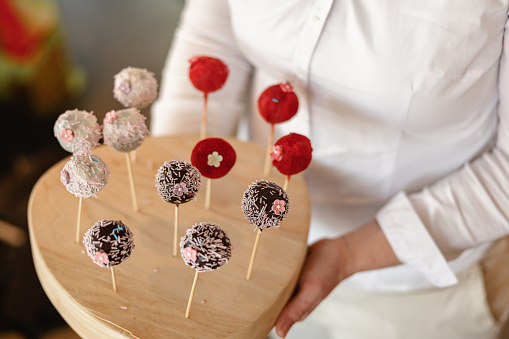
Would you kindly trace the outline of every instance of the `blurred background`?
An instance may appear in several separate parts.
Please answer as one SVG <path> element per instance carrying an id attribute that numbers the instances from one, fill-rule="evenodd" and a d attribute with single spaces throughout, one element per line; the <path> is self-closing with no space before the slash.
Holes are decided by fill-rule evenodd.
<path id="1" fill-rule="evenodd" d="M 123 107 L 112 97 L 113 76 L 126 66 L 145 68 L 155 73 L 158 80 L 168 51 L 184 0 L 0 0 L 0 236 L 0 339 L 35 338 L 79 338 L 66 325 L 45 295 L 40 285 L 34 269 L 28 240 L 27 209 L 29 195 L 38 178 L 52 165 L 69 154 L 62 149 L 53 135 L 53 125 L 60 114 L 69 109 L 93 111 L 101 123 L 106 112 Z M 141 111 L 149 119 L 149 107 Z"/>

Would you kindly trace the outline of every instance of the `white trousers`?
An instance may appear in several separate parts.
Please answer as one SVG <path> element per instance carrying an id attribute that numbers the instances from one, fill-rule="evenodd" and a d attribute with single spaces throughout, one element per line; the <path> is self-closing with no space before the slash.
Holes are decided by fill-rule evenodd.
<path id="1" fill-rule="evenodd" d="M 340 285 L 311 314 L 306 320 L 293 326 L 288 335 L 287 339 L 401 339 L 492 339 L 497 337 L 500 326 L 493 317 L 486 299 L 486 295 L 482 271 L 478 264 L 458 274 L 459 284 L 445 288 L 434 288 L 402 293 L 387 293 L 359 290 Z M 277 338 L 273 330 L 268 338 Z"/>

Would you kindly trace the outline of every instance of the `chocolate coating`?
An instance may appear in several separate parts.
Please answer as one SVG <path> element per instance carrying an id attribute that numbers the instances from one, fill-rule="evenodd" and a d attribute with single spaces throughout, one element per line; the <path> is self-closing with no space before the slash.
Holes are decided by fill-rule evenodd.
<path id="1" fill-rule="evenodd" d="M 251 224 L 255 226 L 261 231 L 268 228 L 278 227 L 280 222 L 284 219 L 288 212 L 289 208 L 289 198 L 286 192 L 277 184 L 263 180 L 261 180 L 250 185 L 244 193 L 241 205 L 242 211 L 245 217 Z"/>
<path id="2" fill-rule="evenodd" d="M 172 160 L 164 163 L 158 170 L 155 178 L 156 180 L 156 187 L 159 195 L 164 201 L 176 204 L 186 203 L 196 197 L 196 195 L 201 185 L 201 175 L 197 168 L 190 163 L 184 161 Z"/>
<path id="3" fill-rule="evenodd" d="M 191 228 L 187 230 L 185 235 L 181 239 L 180 245 L 182 257 L 187 265 L 192 267 L 200 272 L 216 270 L 226 263 L 231 258 L 232 250 L 231 242 L 225 231 L 213 223 L 204 222 L 196 224 Z"/>
<path id="4" fill-rule="evenodd" d="M 85 246 L 87 254 L 95 263 L 102 267 L 109 267 L 116 266 L 128 259 L 135 247 L 134 243 L 133 234 L 127 225 L 118 220 L 98 220 L 85 234 L 83 240 L 83 245 Z M 108 255 L 106 261 L 104 255 Z"/>

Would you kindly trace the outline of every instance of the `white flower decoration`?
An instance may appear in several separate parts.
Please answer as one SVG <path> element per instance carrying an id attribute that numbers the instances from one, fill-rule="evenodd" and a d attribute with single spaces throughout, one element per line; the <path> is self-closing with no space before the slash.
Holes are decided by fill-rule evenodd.
<path id="1" fill-rule="evenodd" d="M 219 155 L 217 151 L 212 152 L 214 153 L 208 155 L 208 159 L 207 164 L 210 166 L 218 167 L 220 166 L 220 162 L 223 160 L 223 156 Z"/>

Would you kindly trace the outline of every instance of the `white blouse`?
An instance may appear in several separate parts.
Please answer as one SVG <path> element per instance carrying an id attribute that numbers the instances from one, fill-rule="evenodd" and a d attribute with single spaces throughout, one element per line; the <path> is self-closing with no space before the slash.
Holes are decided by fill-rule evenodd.
<path id="1" fill-rule="evenodd" d="M 509 233 L 509 73 L 504 35 L 508 17 L 508 0 L 390 0 L 297 0 L 281 1 L 259 0 L 188 0 L 163 75 L 159 98 L 152 107 L 151 134 L 198 133 L 202 108 L 201 95 L 188 80 L 188 59 L 195 55 L 210 55 L 222 59 L 230 68 L 230 75 L 224 88 L 209 95 L 209 135 L 234 134 L 240 119 L 248 118 L 250 139 L 266 144 L 269 126 L 257 112 L 256 100 L 265 87 L 289 80 L 299 98 L 299 113 L 289 122 L 276 125 L 276 138 L 292 131 L 310 136 L 313 148 L 313 161 L 305 173 L 312 200 L 310 240 L 341 235 L 375 217 L 403 266 L 357 273 L 343 283 L 376 290 L 402 291 L 431 286 L 447 286 L 456 283 L 455 273 L 478 261 L 491 241 Z M 443 255 L 459 257 L 448 262 Z"/>

